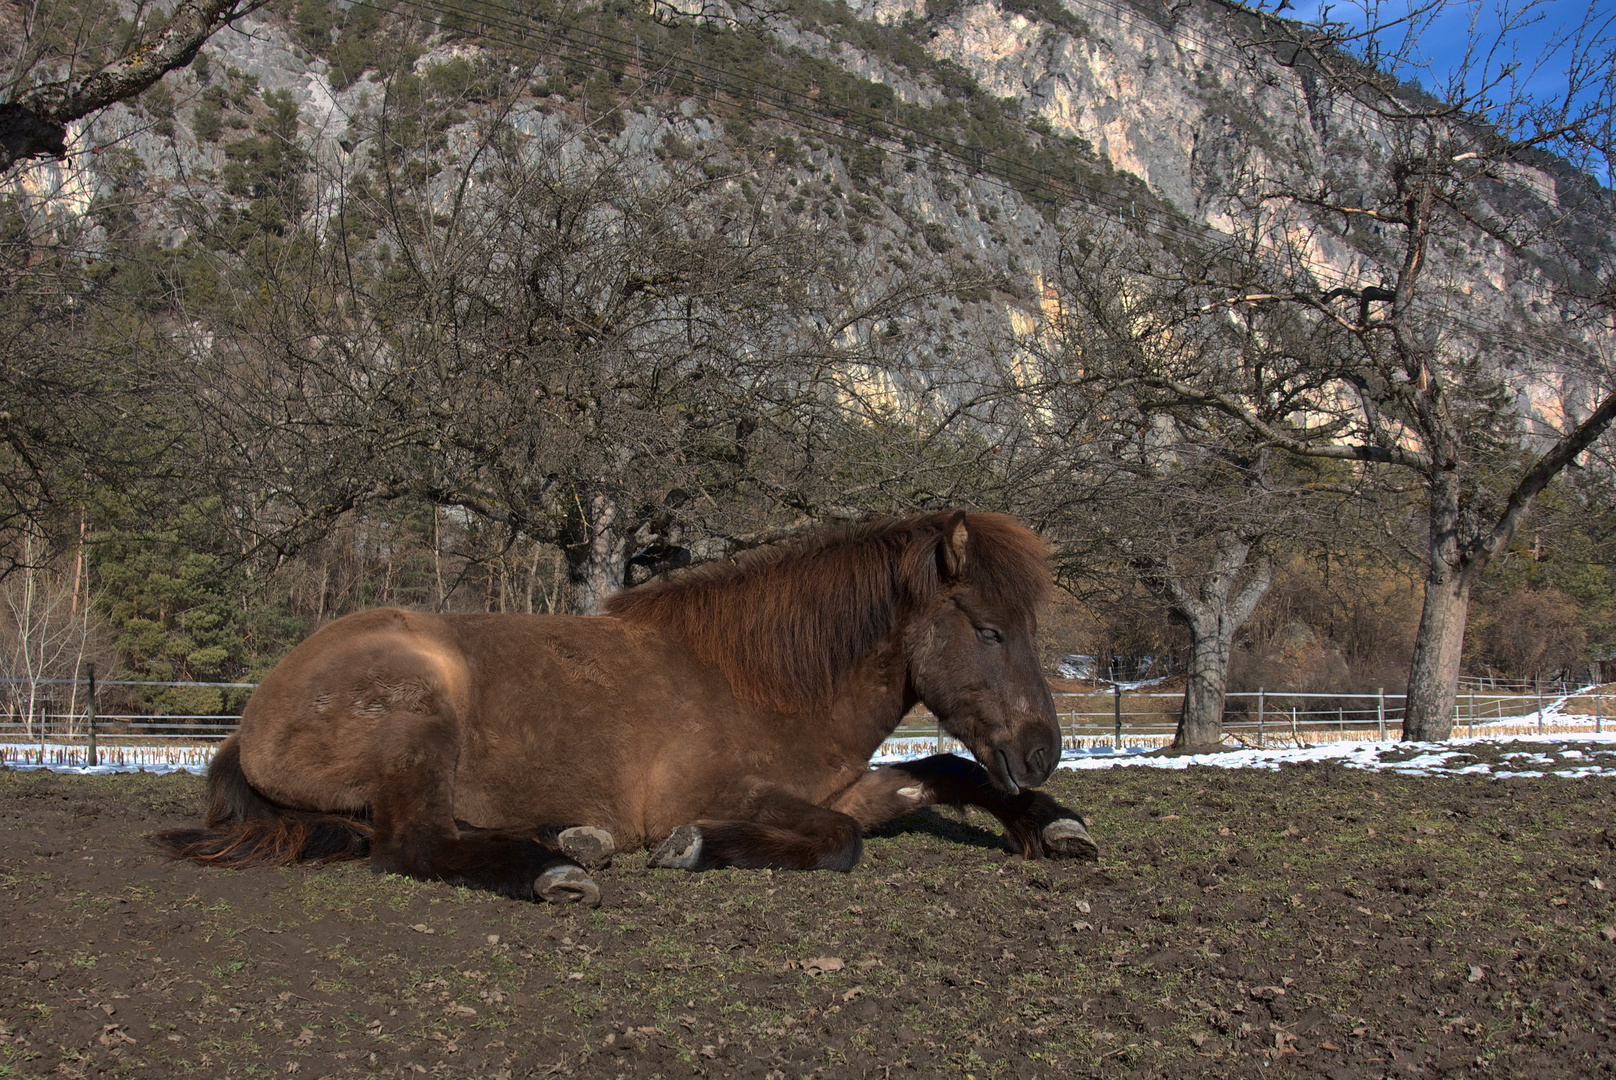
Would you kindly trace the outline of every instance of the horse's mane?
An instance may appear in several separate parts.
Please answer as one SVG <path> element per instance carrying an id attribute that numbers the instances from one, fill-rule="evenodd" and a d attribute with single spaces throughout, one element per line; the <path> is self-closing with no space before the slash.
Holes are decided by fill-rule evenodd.
<path id="1" fill-rule="evenodd" d="M 666 580 L 616 594 L 607 601 L 606 611 L 628 623 L 651 627 L 683 643 L 704 660 L 720 666 L 741 696 L 790 709 L 827 702 L 852 666 L 889 632 L 900 605 L 906 600 L 925 603 L 944 587 L 939 547 L 958 513 L 943 512 L 921 516 L 878 520 L 859 526 L 829 530 L 745 553 L 733 562 L 710 564 Z M 1035 609 L 1047 593 L 1050 579 L 1044 542 L 1007 515 L 976 512 L 965 516 L 969 538 L 965 577 L 993 603 L 1011 610 Z"/>

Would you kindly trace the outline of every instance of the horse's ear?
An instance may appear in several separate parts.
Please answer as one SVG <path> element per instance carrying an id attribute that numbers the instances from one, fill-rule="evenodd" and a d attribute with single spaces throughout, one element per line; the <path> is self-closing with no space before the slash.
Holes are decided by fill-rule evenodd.
<path id="1" fill-rule="evenodd" d="M 964 578 L 968 567 L 968 550 L 969 532 L 966 522 L 966 514 L 963 510 L 950 513 L 942 522 L 940 550 L 945 579 L 949 581 L 958 581 Z"/>

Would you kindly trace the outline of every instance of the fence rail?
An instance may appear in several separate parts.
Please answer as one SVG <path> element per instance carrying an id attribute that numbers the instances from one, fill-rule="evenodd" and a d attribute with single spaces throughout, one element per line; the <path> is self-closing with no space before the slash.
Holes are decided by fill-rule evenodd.
<path id="1" fill-rule="evenodd" d="M 1254 746 L 1402 738 L 1406 696 L 1377 690 L 1369 693 L 1303 693 L 1260 690 L 1227 694 L 1222 730 L 1226 740 Z M 1169 744 L 1176 733 L 1182 694 L 1113 688 L 1106 692 L 1053 694 L 1066 748 L 1072 750 L 1096 749 L 1131 750 L 1155 748 Z M 1454 733 L 1476 734 L 1476 729 L 1524 719 L 1540 733 L 1581 726 L 1602 734 L 1607 693 L 1599 686 L 1545 688 L 1541 694 L 1460 688 L 1455 707 Z M 929 736 L 940 753 L 946 745 L 958 748 L 929 717 L 911 717 L 892 738 L 917 745 Z"/>
<path id="2" fill-rule="evenodd" d="M 48 681 L 51 686 L 73 685 L 78 711 L 38 709 L 19 716 L 16 693 L 7 694 L 0 715 L 0 745 L 0 763 L 31 758 L 97 765 L 99 749 L 107 749 L 109 759 L 145 760 L 133 751 L 137 744 L 157 743 L 173 746 L 176 762 L 211 754 L 211 745 L 228 736 L 239 724 L 240 714 L 96 712 L 97 686 L 252 690 L 251 683 L 97 681 L 89 679 Z M 1377 691 L 1365 693 L 1238 692 L 1225 696 L 1224 740 L 1252 747 L 1401 738 L 1406 695 Z M 1114 686 L 1089 693 L 1054 693 L 1064 748 L 1073 752 L 1138 751 L 1167 745 L 1175 735 L 1183 694 Z M 1538 731 L 1588 730 L 1604 732 L 1605 687 L 1533 686 L 1527 691 L 1485 685 L 1481 679 L 1461 682 L 1455 710 L 1455 732 L 1495 729 L 1511 722 Z M 905 720 L 878 752 L 885 758 L 964 750 L 922 708 Z M 27 680 L 4 678 L 0 687 L 27 685 Z M 61 700 L 59 695 L 32 695 L 50 704 Z"/>

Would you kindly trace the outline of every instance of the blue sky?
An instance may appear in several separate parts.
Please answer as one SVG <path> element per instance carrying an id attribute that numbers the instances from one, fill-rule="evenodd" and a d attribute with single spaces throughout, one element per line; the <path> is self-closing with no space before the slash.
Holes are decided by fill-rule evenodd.
<path id="1" fill-rule="evenodd" d="M 1507 18 L 1513 25 L 1496 59 L 1518 62 L 1524 71 L 1534 68 L 1559 37 L 1587 21 L 1600 28 L 1607 42 L 1616 30 L 1616 0 L 1542 0 L 1538 3 L 1453 2 L 1419 25 L 1413 51 L 1420 59 L 1419 69 L 1399 71 L 1404 78 L 1413 77 L 1429 88 L 1440 88 L 1453 71 L 1464 64 L 1466 45 L 1474 22 L 1478 39 L 1490 43 L 1498 39 Z M 1564 92 L 1567 56 L 1563 49 L 1557 54 L 1551 51 L 1526 88 L 1535 97 Z M 1329 15 L 1336 21 L 1362 27 L 1367 19 L 1363 2 L 1329 4 Z M 1285 13 L 1306 21 L 1317 19 L 1326 6 L 1316 0 L 1304 0 Z M 1378 21 L 1387 22 L 1406 15 L 1412 5 L 1402 0 L 1392 0 L 1378 8 Z M 1399 27 L 1386 40 L 1395 49 L 1403 27 Z"/>
<path id="2" fill-rule="evenodd" d="M 1585 52 L 1604 61 L 1586 66 L 1588 74 L 1574 97 L 1573 111 L 1588 109 L 1607 118 L 1616 107 L 1616 0 L 1451 0 L 1411 17 L 1411 9 L 1428 8 L 1439 0 L 1357 0 L 1326 5 L 1320 0 L 1293 0 L 1283 14 L 1306 22 L 1326 17 L 1338 24 L 1361 28 L 1371 23 L 1390 28 L 1380 36 L 1381 55 L 1400 54 L 1408 61 L 1395 69 L 1400 78 L 1413 80 L 1442 97 L 1451 77 L 1463 73 L 1467 88 L 1474 94 L 1490 81 L 1485 102 L 1469 102 L 1469 106 L 1485 112 L 1506 129 L 1512 127 L 1509 117 L 1499 111 L 1500 104 L 1525 97 L 1557 104 L 1566 95 L 1573 40 L 1581 30 Z M 1616 168 L 1604 149 L 1559 142 L 1543 146 L 1551 152 L 1565 155 L 1609 186 Z M 1514 81 L 1497 82 L 1501 68 L 1515 67 Z M 1264 5 L 1270 12 L 1286 0 L 1265 0 Z M 1467 58 L 1467 47 L 1474 41 L 1480 48 Z"/>

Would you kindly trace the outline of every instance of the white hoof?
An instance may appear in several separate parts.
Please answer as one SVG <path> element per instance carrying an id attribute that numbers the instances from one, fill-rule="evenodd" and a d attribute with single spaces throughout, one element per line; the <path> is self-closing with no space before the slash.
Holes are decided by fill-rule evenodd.
<path id="1" fill-rule="evenodd" d="M 564 865 L 555 867 L 541 874 L 534 882 L 534 892 L 537 899 L 553 903 L 580 903 L 590 908 L 600 905 L 600 890 L 584 870 L 578 867 Z"/>
<path id="2" fill-rule="evenodd" d="M 647 864 L 652 867 L 689 870 L 695 868 L 701 856 L 702 842 L 699 829 L 693 825 L 684 825 L 679 827 L 651 853 Z"/>
<path id="3" fill-rule="evenodd" d="M 563 830 L 556 840 L 561 851 L 586 869 L 594 870 L 609 866 L 615 852 L 615 842 L 610 833 L 603 829 L 592 826 L 579 826 Z"/>

